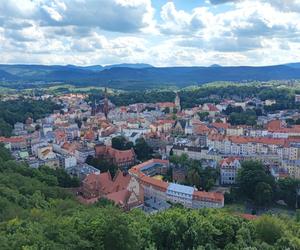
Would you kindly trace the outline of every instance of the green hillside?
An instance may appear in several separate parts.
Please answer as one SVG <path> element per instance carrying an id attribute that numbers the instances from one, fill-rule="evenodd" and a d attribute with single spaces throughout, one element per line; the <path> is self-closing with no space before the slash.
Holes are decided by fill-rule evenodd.
<path id="1" fill-rule="evenodd" d="M 0 249 L 4 250 L 19 249 L 114 249 L 229 249 L 300 249 L 300 223 L 295 219 L 264 216 L 252 221 L 245 220 L 239 216 L 229 213 L 224 210 L 203 209 L 199 210 L 191 210 L 180 208 L 174 208 L 164 212 L 153 215 L 147 215 L 137 209 L 126 214 L 103 199 L 93 206 L 85 206 L 78 203 L 73 196 L 62 187 L 73 187 L 78 185 L 77 179 L 71 179 L 61 171 L 44 168 L 38 170 L 29 168 L 25 165 L 11 160 L 9 152 L 0 145 Z"/>

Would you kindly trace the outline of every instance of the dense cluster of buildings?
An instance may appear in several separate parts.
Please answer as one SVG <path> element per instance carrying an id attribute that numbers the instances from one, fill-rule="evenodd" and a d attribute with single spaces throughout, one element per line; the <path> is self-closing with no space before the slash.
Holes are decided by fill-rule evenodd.
<path id="1" fill-rule="evenodd" d="M 190 208 L 212 207 L 219 208 L 224 206 L 224 195 L 220 192 L 205 192 L 190 186 L 181 185 L 186 177 L 186 169 L 182 168 L 175 168 L 168 160 L 171 154 L 176 155 L 186 154 L 188 158 L 201 161 L 203 167 L 220 168 L 220 174 L 218 183 L 225 186 L 234 185 L 242 162 L 247 159 L 253 159 L 262 161 L 276 178 L 282 178 L 288 176 L 300 179 L 300 125 L 287 125 L 285 121 L 290 118 L 294 119 L 300 116 L 297 112 L 283 111 L 258 117 L 257 126 L 234 126 L 228 122 L 228 118 L 223 112 L 229 105 L 236 106 L 246 109 L 255 107 L 274 104 L 274 100 L 267 100 L 263 102 L 255 98 L 237 101 L 225 99 L 217 104 L 207 103 L 188 109 L 181 109 L 180 97 L 177 92 L 174 102 L 146 103 L 139 103 L 118 107 L 114 106 L 108 99 L 106 94 L 104 99 L 98 102 L 89 103 L 85 101 L 87 96 L 80 94 L 68 94 L 57 97 L 51 96 L 52 100 L 62 105 L 62 109 L 54 112 L 47 117 L 35 121 L 29 117 L 23 123 L 19 122 L 15 124 L 13 132 L 14 136 L 8 138 L 0 137 L 0 142 L 10 149 L 17 160 L 24 161 L 31 167 L 35 168 L 46 165 L 52 168 L 63 168 L 70 174 L 79 177 L 82 182 L 80 201 L 88 203 L 96 202 L 100 198 L 108 198 L 126 210 L 147 205 L 158 210 L 169 207 L 169 203 L 179 203 Z M 146 142 L 152 149 L 156 158 L 146 162 L 139 162 L 133 149 L 123 150 L 118 150 L 112 147 L 112 138 L 118 136 L 125 137 L 127 141 L 135 144 L 139 138 L 144 138 Z M 102 172 L 97 168 L 88 164 L 88 159 L 101 159 L 118 167 L 118 173 L 113 177 L 107 172 Z M 157 178 L 158 175 L 164 176 L 171 167 L 173 182 L 167 182 Z"/>

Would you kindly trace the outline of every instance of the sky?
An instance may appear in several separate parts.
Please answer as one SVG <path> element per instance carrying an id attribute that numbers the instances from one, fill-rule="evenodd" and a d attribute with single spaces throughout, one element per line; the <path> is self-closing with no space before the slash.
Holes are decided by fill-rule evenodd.
<path id="1" fill-rule="evenodd" d="M 214 64 L 228 66 L 251 65 L 255 66 L 280 64 L 294 62 L 300 62 L 300 0 L 158 0 L 0 0 L 0 63 L 48 64 L 103 65 L 122 63 L 147 63 L 157 66 L 208 66 Z"/>

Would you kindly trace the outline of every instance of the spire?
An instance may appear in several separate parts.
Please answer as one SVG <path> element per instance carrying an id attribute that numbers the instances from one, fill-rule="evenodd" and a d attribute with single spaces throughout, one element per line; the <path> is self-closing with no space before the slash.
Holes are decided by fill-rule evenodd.
<path id="1" fill-rule="evenodd" d="M 175 103 L 175 104 L 177 111 L 181 111 L 180 98 L 178 92 L 176 92 Z"/>
<path id="2" fill-rule="evenodd" d="M 103 111 L 106 118 L 106 119 L 108 118 L 109 106 L 107 95 L 107 89 L 105 86 L 104 100 L 104 104 Z"/>

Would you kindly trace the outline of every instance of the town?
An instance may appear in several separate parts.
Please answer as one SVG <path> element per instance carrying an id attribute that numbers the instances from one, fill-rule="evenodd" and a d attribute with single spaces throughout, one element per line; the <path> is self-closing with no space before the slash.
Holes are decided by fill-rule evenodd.
<path id="1" fill-rule="evenodd" d="M 256 125 L 234 125 L 230 123 L 227 111 L 234 110 L 242 112 L 275 105 L 276 100 L 268 99 L 263 101 L 255 97 L 237 101 L 230 99 L 224 99 L 217 103 L 208 103 L 185 109 L 181 107 L 180 93 L 176 92 L 174 102 L 137 103 L 126 106 L 116 106 L 109 99 L 107 89 L 105 89 L 104 98 L 93 102 L 89 101 L 86 94 L 71 93 L 57 96 L 48 95 L 27 97 L 34 99 L 50 99 L 62 108 L 45 117 L 34 121 L 32 117 L 27 117 L 26 122 L 15 122 L 11 137 L 0 137 L 0 141 L 12 154 L 17 161 L 26 162 L 31 169 L 47 166 L 54 169 L 60 168 L 80 180 L 80 187 L 76 189 L 77 200 L 85 204 L 92 204 L 101 199 L 107 199 L 126 211 L 136 207 L 150 213 L 168 209 L 173 204 L 179 204 L 188 208 L 224 208 L 224 198 L 236 184 L 238 173 L 243 163 L 249 161 L 260 161 L 276 180 L 287 178 L 300 179 L 300 125 L 292 124 L 285 122 L 300 116 L 297 111 L 266 112 L 258 117 Z M 300 96 L 295 94 L 295 103 L 300 102 Z M 206 173 L 202 177 L 198 169 Z"/>

